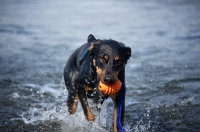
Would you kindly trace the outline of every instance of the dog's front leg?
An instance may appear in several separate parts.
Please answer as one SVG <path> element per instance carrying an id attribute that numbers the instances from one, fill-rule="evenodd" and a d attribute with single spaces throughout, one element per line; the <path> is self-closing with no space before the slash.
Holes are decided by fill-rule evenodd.
<path id="1" fill-rule="evenodd" d="M 118 132 L 117 123 L 117 106 L 118 108 L 117 99 L 118 94 L 113 94 L 111 95 L 110 95 L 114 103 L 113 117 L 113 126 L 114 124 L 113 128 L 114 132 Z"/>
<path id="2" fill-rule="evenodd" d="M 83 109 L 84 113 L 86 117 L 87 122 L 88 121 L 92 121 L 95 120 L 95 117 L 91 111 L 88 104 L 87 100 L 86 93 L 83 87 L 79 86 L 77 86 L 78 94 L 79 99 Z"/>

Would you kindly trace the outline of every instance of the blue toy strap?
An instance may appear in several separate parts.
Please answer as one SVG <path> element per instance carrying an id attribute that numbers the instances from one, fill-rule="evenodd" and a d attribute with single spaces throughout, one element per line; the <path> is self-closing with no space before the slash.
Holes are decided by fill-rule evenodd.
<path id="1" fill-rule="evenodd" d="M 119 92 L 118 98 L 118 102 L 117 115 L 117 125 L 120 132 L 126 132 L 124 128 L 123 127 L 122 122 L 121 124 L 123 110 L 124 110 L 125 95 L 125 85 L 126 84 L 122 83 L 122 86 Z"/>
<path id="2" fill-rule="evenodd" d="M 88 48 L 85 52 L 84 50 L 84 52 L 81 56 L 79 60 L 79 63 L 81 66 L 83 62 L 86 58 L 89 52 Z"/>

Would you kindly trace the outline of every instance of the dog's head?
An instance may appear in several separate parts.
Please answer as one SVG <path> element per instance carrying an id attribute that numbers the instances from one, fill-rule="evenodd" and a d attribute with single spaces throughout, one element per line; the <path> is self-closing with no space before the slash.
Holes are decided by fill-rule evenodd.
<path id="1" fill-rule="evenodd" d="M 118 75 L 120 71 L 124 68 L 127 62 L 127 61 L 131 55 L 131 49 L 128 47 L 124 47 L 126 46 L 122 43 L 118 42 L 114 40 L 103 40 L 95 39 L 93 35 L 89 35 L 88 38 L 88 44 L 89 42 L 91 46 L 90 46 L 89 50 L 91 50 L 91 54 L 93 57 L 93 64 L 96 69 L 96 71 L 97 75 L 101 82 L 102 82 L 105 84 L 111 84 L 115 82 L 118 78 Z"/>

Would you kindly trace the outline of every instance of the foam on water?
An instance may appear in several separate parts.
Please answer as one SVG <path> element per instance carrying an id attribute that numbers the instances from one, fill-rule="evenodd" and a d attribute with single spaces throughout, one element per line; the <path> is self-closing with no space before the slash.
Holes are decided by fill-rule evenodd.
<path id="1" fill-rule="evenodd" d="M 29 85 L 25 85 L 31 89 L 32 94 L 29 94 L 23 98 L 29 100 L 29 102 L 32 102 L 27 111 L 24 111 L 20 113 L 21 119 L 22 120 L 27 124 L 37 125 L 38 124 L 42 122 L 50 121 L 53 122 L 60 122 L 62 131 L 69 131 L 92 130 L 105 131 L 104 127 L 101 126 L 105 126 L 105 122 L 104 124 L 106 118 L 99 118 L 99 116 L 96 112 L 97 118 L 95 122 L 89 123 L 85 121 L 85 117 L 82 111 L 82 108 L 78 104 L 77 113 L 73 115 L 69 115 L 67 109 L 66 103 L 67 93 L 66 89 L 62 83 L 61 86 L 57 85 L 49 84 L 41 86 L 42 87 L 38 86 L 27 84 Z M 14 93 L 12 94 L 13 98 L 18 98 L 21 96 L 20 93 Z M 107 110 L 105 109 L 98 114 L 106 113 L 104 110 Z M 101 117 L 103 117 L 102 114 Z M 105 107 L 107 106 L 102 106 Z"/>
<path id="2" fill-rule="evenodd" d="M 21 118 L 12 118 L 11 121 L 18 121 L 16 120 L 22 121 L 26 124 L 30 124 L 35 126 L 39 126 L 41 124 L 55 123 L 59 124 L 59 128 L 64 132 L 68 131 L 72 132 L 79 131 L 97 132 L 112 131 L 113 127 L 113 123 L 112 119 L 113 113 L 113 103 L 111 99 L 106 100 L 100 107 L 102 111 L 97 111 L 95 106 L 92 102 L 92 100 L 88 100 L 90 106 L 92 111 L 96 116 L 96 120 L 92 122 L 86 122 L 81 105 L 79 103 L 76 114 L 71 115 L 68 113 L 66 103 L 67 95 L 67 91 L 63 82 L 63 80 L 61 84 L 47 84 L 43 85 L 27 84 L 18 84 L 16 89 L 20 89 L 19 91 L 15 90 L 10 94 L 10 99 L 15 100 L 19 103 L 24 104 L 19 106 L 26 108 L 21 108 L 21 112 L 19 114 Z M 125 119 L 125 128 L 127 132 L 132 132 L 130 131 L 139 132 L 145 132 L 153 129 L 152 127 L 151 112 L 156 110 L 157 107 L 153 105 L 148 107 L 142 112 L 142 116 L 133 121 Z M 185 98 L 185 100 L 179 101 L 175 104 L 171 102 L 167 103 L 166 106 L 160 105 L 161 109 L 167 108 L 170 109 L 173 105 L 184 106 L 191 105 L 189 104 L 198 105 L 194 96 L 189 98 Z M 126 104 L 126 112 L 130 113 L 130 108 L 132 108 L 132 104 L 137 104 L 141 103 L 141 107 L 143 107 L 141 102 L 135 101 L 127 97 Z M 127 85 L 127 89 L 131 86 Z M 127 93 L 128 97 L 130 93 Z M 125 118 L 127 117 L 125 112 Z"/>
<path id="3" fill-rule="evenodd" d="M 36 87 L 32 85 L 28 85 L 30 90 L 31 93 L 32 91 L 32 94 L 27 94 L 24 98 L 25 100 L 29 100 L 28 110 L 27 111 L 23 111 L 20 115 L 25 123 L 31 124 L 35 124 L 36 125 L 41 122 L 44 122 L 48 120 L 53 121 L 60 120 L 62 119 L 60 115 L 64 115 L 63 117 L 68 113 L 64 112 L 66 111 L 65 100 L 66 100 L 65 91 L 64 89 L 59 88 L 59 85 L 51 84 L 47 84 L 49 85 L 38 86 Z M 15 97 L 18 94 L 14 94 Z"/>
<path id="4" fill-rule="evenodd" d="M 113 113 L 112 115 L 113 106 L 111 98 L 107 100 L 100 106 L 101 110 L 99 111 L 96 110 L 96 106 L 92 104 L 92 100 L 88 100 L 90 106 L 92 110 L 96 117 L 96 120 L 92 122 L 87 122 L 83 113 L 81 105 L 79 104 L 77 108 L 77 112 L 75 114 L 71 115 L 68 113 L 66 104 L 67 92 L 63 82 L 62 81 L 61 85 L 51 84 L 40 86 L 32 84 L 25 84 L 24 86 L 29 88 L 27 90 L 33 94 L 28 93 L 24 98 L 25 100 L 29 100 L 29 102 L 33 102 L 32 103 L 28 105 L 27 111 L 23 111 L 19 114 L 21 118 L 14 118 L 11 120 L 22 120 L 24 123 L 33 125 L 37 125 L 41 123 L 49 122 L 54 122 L 59 123 L 61 128 L 60 129 L 64 132 L 68 131 L 73 132 L 78 131 L 83 132 L 87 131 L 90 132 L 99 132 L 112 131 L 112 123 L 113 125 L 112 117 Z M 20 98 L 20 93 L 15 92 L 12 94 L 12 98 Z M 125 128 L 127 131 L 131 131 L 129 123 L 125 123 Z"/>

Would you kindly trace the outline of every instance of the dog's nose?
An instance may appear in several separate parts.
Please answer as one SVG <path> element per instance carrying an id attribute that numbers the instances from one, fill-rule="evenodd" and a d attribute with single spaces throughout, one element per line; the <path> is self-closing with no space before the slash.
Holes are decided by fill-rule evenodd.
<path id="1" fill-rule="evenodd" d="M 106 83 L 110 82 L 111 79 L 109 78 L 104 78 L 104 82 Z"/>
<path id="2" fill-rule="evenodd" d="M 112 83 L 113 81 L 113 79 L 108 77 L 105 77 L 104 80 L 105 83 Z"/>

